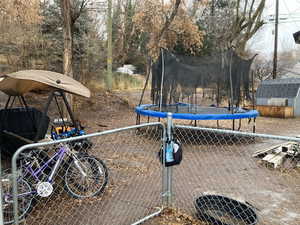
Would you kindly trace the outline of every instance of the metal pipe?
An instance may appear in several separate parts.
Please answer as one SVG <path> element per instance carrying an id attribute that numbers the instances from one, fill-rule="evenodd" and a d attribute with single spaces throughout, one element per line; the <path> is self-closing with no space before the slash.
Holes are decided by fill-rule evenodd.
<path id="1" fill-rule="evenodd" d="M 18 193 L 17 188 L 17 166 L 16 164 L 17 158 L 14 157 L 16 155 L 15 153 L 12 160 L 13 161 L 12 166 L 12 173 L 13 195 L 13 209 L 14 221 L 15 225 L 17 225 L 19 224 L 18 209 L 18 201 L 17 197 Z M 18 154 L 17 155 L 18 157 Z"/>
<path id="2" fill-rule="evenodd" d="M 167 196 L 167 206 L 170 207 L 172 203 L 172 167 L 167 167 L 166 170 L 166 178 L 167 184 L 166 188 L 167 188 L 166 192 Z M 167 138 L 168 140 L 172 140 L 172 125 L 173 127 L 172 113 L 168 113 L 167 116 Z M 165 149 L 166 151 L 166 148 Z"/>
<path id="3" fill-rule="evenodd" d="M 68 102 L 66 96 L 64 92 L 60 92 L 64 102 L 66 106 L 68 112 L 72 121 L 73 125 L 76 129 L 79 129 L 78 124 L 79 123 L 76 123 L 74 115 Z"/>
<path id="4" fill-rule="evenodd" d="M 221 134 L 228 134 L 244 136 L 249 137 L 265 138 L 270 139 L 288 141 L 300 142 L 300 138 L 294 137 L 283 136 L 275 135 L 270 135 L 258 133 L 251 133 L 238 131 L 226 130 L 217 129 L 213 128 L 195 127 L 191 126 L 175 125 L 176 128 L 187 129 L 204 131 L 213 132 Z"/>
<path id="5" fill-rule="evenodd" d="M 0 225 L 3 225 L 4 224 L 3 217 L 3 212 L 2 208 L 3 210 L 2 198 L 3 194 L 2 193 L 2 170 L 1 155 L 1 150 L 0 153 L 0 180 L 1 178 L 0 183 Z"/>
<path id="6" fill-rule="evenodd" d="M 162 71 L 161 82 L 160 97 L 159 108 L 161 112 L 162 110 L 162 105 L 163 93 L 162 95 L 163 91 L 164 80 L 165 68 L 164 53 L 163 49 L 161 49 L 161 54 L 162 58 L 161 56 L 162 66 Z"/>
<path id="7" fill-rule="evenodd" d="M 166 205 L 165 201 L 166 202 L 165 196 L 166 188 L 166 178 L 165 180 L 166 174 L 166 167 L 164 166 L 166 161 L 166 149 L 167 133 L 165 128 L 163 131 L 163 136 L 162 141 L 163 145 L 162 154 L 162 205 L 164 206 Z"/>
<path id="8" fill-rule="evenodd" d="M 254 87 L 254 71 L 252 71 L 251 75 L 252 73 L 252 108 L 254 111 L 255 107 L 255 102 Z"/>
<path id="9" fill-rule="evenodd" d="M 6 102 L 4 109 L 8 109 L 9 104 L 11 99 L 11 96 L 9 96 Z"/>
<path id="10" fill-rule="evenodd" d="M 137 113 L 136 120 L 136 125 L 140 124 L 140 114 Z"/>
<path id="11" fill-rule="evenodd" d="M 10 108 L 12 108 L 14 104 L 16 97 L 17 96 L 14 96 L 11 103 Z"/>
<path id="12" fill-rule="evenodd" d="M 56 144 L 70 142 L 79 140 L 87 138 L 98 137 L 96 136 L 101 136 L 118 132 L 121 132 L 126 130 L 135 129 L 141 128 L 147 126 L 147 127 L 152 126 L 161 126 L 164 128 L 165 128 L 164 124 L 163 124 L 159 122 L 153 122 L 148 124 L 143 124 L 130 126 L 123 128 L 119 128 L 111 130 L 108 130 L 80 136 L 72 137 L 65 139 L 56 140 L 54 141 L 37 143 L 29 144 L 22 146 L 16 151 L 12 159 L 12 164 L 16 163 L 17 162 L 13 160 L 17 160 L 20 153 L 25 150 L 27 149 L 41 147 L 41 146 L 54 145 Z"/>
<path id="13" fill-rule="evenodd" d="M 23 95 L 21 95 L 21 99 L 23 103 L 23 104 L 27 110 L 29 108 Z"/>
<path id="14" fill-rule="evenodd" d="M 142 92 L 139 102 L 138 106 L 140 106 L 142 103 L 146 88 L 147 88 L 150 76 L 152 69 L 152 65 L 151 60 L 148 59 L 149 70 L 147 71 L 147 75 L 144 87 L 142 91 Z"/>
<path id="15" fill-rule="evenodd" d="M 158 208 L 158 211 L 154 212 L 154 213 L 149 215 L 138 221 L 130 225 L 137 225 L 141 224 L 150 219 L 154 217 L 159 215 L 163 210 L 163 208 Z"/>
<path id="16" fill-rule="evenodd" d="M 231 111 L 232 115 L 234 113 L 233 110 L 233 104 L 234 106 L 233 101 L 234 101 L 233 90 L 232 75 L 232 58 L 233 54 L 231 50 L 230 55 L 230 63 L 229 67 L 230 83 L 230 93 L 231 97 L 230 95 L 231 99 Z M 232 130 L 235 130 L 235 120 L 233 120 L 232 123 Z"/>
<path id="17" fill-rule="evenodd" d="M 54 96 L 54 92 L 52 92 L 48 98 L 46 105 L 44 109 L 43 115 L 42 116 L 42 120 L 39 124 L 37 131 L 37 133 L 34 139 L 34 142 L 37 142 L 40 136 L 42 128 L 44 124 L 45 119 L 46 121 L 47 113 L 48 111 L 51 103 Z"/>

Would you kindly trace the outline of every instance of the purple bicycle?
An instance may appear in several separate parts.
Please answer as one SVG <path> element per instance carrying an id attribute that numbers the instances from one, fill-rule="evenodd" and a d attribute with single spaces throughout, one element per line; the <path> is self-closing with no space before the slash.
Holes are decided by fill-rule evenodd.
<path id="1" fill-rule="evenodd" d="M 63 173 L 62 177 L 64 182 L 65 189 L 69 195 L 75 198 L 85 198 L 95 196 L 103 192 L 108 182 L 108 173 L 107 168 L 103 161 L 85 153 L 80 153 L 70 148 L 68 144 L 60 144 L 54 155 L 50 157 L 42 150 L 33 150 L 25 154 L 20 160 L 20 169 L 18 173 L 17 187 L 18 191 L 18 202 L 19 220 L 25 218 L 32 208 L 33 200 L 37 197 L 47 198 L 53 193 L 55 184 L 54 180 L 60 169 L 63 168 Z M 13 212 L 12 183 L 8 176 L 2 179 L 2 194 L 3 210 L 4 224 L 9 224 L 14 223 Z"/>

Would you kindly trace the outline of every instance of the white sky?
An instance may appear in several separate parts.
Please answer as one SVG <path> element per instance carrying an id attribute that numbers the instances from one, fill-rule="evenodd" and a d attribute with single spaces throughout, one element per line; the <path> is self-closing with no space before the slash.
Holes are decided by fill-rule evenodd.
<path id="1" fill-rule="evenodd" d="M 287 51 L 296 49 L 300 51 L 300 45 L 296 45 L 293 38 L 292 34 L 300 30 L 300 0 L 279 0 L 279 14 L 280 21 L 279 21 L 278 44 L 278 52 Z M 274 46 L 274 37 L 275 23 L 269 22 L 263 26 L 257 33 L 249 42 L 248 48 L 257 52 L 261 55 L 263 55 L 268 58 L 272 57 Z M 266 8 L 264 12 L 264 16 L 266 21 L 275 14 L 275 0 L 267 0 Z"/>

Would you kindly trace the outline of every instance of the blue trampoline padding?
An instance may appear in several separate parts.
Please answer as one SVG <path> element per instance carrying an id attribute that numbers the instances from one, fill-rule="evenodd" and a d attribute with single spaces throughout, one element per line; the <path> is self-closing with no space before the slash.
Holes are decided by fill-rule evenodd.
<path id="1" fill-rule="evenodd" d="M 231 113 L 225 114 L 202 114 L 182 113 L 172 113 L 172 118 L 176 119 L 195 120 L 229 120 L 238 119 L 255 118 L 259 116 L 259 115 L 258 111 L 254 110 L 251 110 L 240 113 L 236 113 L 232 114 Z M 157 107 L 157 105 L 149 104 L 144 104 L 146 105 L 141 105 L 136 107 L 135 110 L 136 113 L 142 115 L 146 116 L 162 118 L 166 118 L 168 113 L 169 112 L 163 112 L 146 109 L 146 108 L 153 107 Z M 188 104 L 178 103 L 181 105 L 186 105 Z"/>

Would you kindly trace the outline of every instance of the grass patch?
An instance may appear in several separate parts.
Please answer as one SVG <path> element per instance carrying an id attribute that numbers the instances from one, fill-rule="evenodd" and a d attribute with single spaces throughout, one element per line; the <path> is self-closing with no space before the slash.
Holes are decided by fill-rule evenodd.
<path id="1" fill-rule="evenodd" d="M 142 75 L 132 75 L 120 73 L 113 73 L 112 76 L 112 89 L 115 90 L 139 90 L 143 88 L 144 87 L 145 79 Z M 106 89 L 105 82 L 105 75 L 106 71 L 103 71 L 100 77 L 98 78 L 94 78 L 88 81 L 87 83 L 87 87 L 88 87 L 92 90 L 104 90 Z"/>

